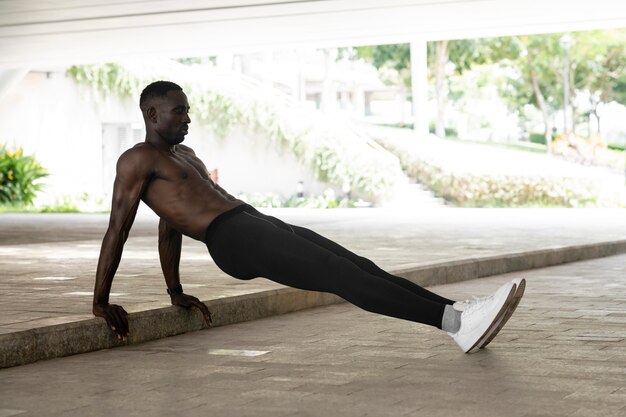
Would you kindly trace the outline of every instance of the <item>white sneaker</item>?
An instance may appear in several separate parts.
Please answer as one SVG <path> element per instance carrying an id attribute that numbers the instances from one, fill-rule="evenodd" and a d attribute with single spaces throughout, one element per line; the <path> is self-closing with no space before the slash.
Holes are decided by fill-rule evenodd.
<path id="1" fill-rule="evenodd" d="M 453 308 L 458 311 L 462 312 L 469 308 L 471 305 L 485 302 L 485 301 L 493 299 L 493 295 L 489 295 L 491 296 L 481 297 L 475 297 L 475 296 L 471 299 L 466 300 L 458 301 L 453 304 Z"/>
<path id="2" fill-rule="evenodd" d="M 474 299 L 459 303 L 459 307 L 463 308 L 461 318 L 461 327 L 457 333 L 449 333 L 462 350 L 467 353 L 477 346 L 478 342 L 483 339 L 498 322 L 502 315 L 507 311 L 509 302 L 513 297 L 515 293 L 516 287 L 515 283 L 510 282 L 500 287 L 494 295 L 486 297 Z"/>
<path id="3" fill-rule="evenodd" d="M 479 341 L 478 346 L 481 349 L 487 346 L 505 325 L 509 319 L 513 314 L 520 302 L 525 292 L 526 282 L 524 278 L 517 278 L 512 281 L 516 286 L 515 294 L 510 302 L 506 311 L 500 319 L 497 324 L 483 339 Z"/>

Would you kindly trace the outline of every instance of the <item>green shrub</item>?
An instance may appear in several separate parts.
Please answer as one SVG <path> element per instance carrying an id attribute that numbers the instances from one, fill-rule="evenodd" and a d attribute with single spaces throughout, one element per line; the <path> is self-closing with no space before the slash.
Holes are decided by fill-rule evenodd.
<path id="1" fill-rule="evenodd" d="M 457 129 L 450 127 L 445 127 L 444 130 L 445 136 L 449 138 L 450 137 L 454 137 L 454 138 L 458 137 L 458 133 Z M 435 124 L 431 123 L 430 125 L 429 123 L 429 133 L 435 134 L 436 132 L 436 128 Z M 410 127 L 412 130 L 413 126 L 411 123 Z M 397 127 L 401 127 L 403 126 L 399 126 Z"/>
<path id="2" fill-rule="evenodd" d="M 68 196 L 63 196 L 65 197 L 55 199 L 55 202 L 52 204 L 48 204 L 41 207 L 40 212 L 45 213 L 79 213 L 80 210 L 72 198 Z"/>
<path id="3" fill-rule="evenodd" d="M 529 141 L 532 143 L 545 145 L 546 141 L 544 133 L 538 133 L 534 132 L 529 134 Z"/>
<path id="4" fill-rule="evenodd" d="M 33 156 L 24 155 L 21 148 L 14 151 L 8 150 L 5 145 L 0 145 L 0 204 L 21 205 L 28 205 L 32 204 L 34 199 L 43 186 L 38 180 L 48 175 L 45 169 L 37 162 Z"/>
<path id="5" fill-rule="evenodd" d="M 625 150 L 626 145 L 622 144 L 608 144 L 607 147 L 611 150 L 620 151 L 624 152 Z"/>
<path id="6" fill-rule="evenodd" d="M 264 194 L 258 193 L 254 193 L 248 194 L 244 193 L 240 193 L 235 196 L 243 200 L 256 207 L 267 208 L 322 208 L 326 209 L 335 208 L 354 208 L 357 201 L 350 198 L 338 197 L 332 193 L 326 193 L 319 195 L 315 195 L 304 197 L 293 196 L 286 199 L 273 193 L 268 193 Z"/>

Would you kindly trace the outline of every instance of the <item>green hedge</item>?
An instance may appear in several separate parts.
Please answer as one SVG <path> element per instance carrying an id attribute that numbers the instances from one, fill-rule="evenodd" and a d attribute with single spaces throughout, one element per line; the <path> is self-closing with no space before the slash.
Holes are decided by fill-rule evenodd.
<path id="1" fill-rule="evenodd" d="M 503 175 L 492 175 L 454 172 L 431 160 L 424 159 L 406 150 L 385 143 L 384 146 L 397 155 L 408 175 L 431 190 L 436 196 L 444 199 L 448 204 L 461 207 L 599 207 L 626 207 L 626 189 L 617 190 L 608 195 L 602 194 L 596 183 L 580 178 Z"/>
<path id="2" fill-rule="evenodd" d="M 594 206 L 598 204 L 598 198 L 595 196 L 591 185 L 571 178 L 553 178 L 503 175 L 499 176 L 468 174 L 457 174 L 447 171 L 439 166 L 423 161 L 414 161 L 409 168 L 408 173 L 418 181 L 427 186 L 438 196 L 444 199 L 452 205 L 466 207 L 527 207 L 531 206 L 546 207 L 579 207 Z"/>

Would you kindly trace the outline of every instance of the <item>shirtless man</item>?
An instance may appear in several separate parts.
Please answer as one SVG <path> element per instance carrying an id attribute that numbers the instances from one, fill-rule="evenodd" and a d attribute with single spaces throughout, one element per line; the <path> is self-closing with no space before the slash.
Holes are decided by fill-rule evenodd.
<path id="1" fill-rule="evenodd" d="M 492 296 L 457 303 L 433 293 L 407 280 L 387 273 L 370 261 L 307 229 L 285 223 L 276 218 L 264 215 L 242 201 L 235 198 L 211 180 L 206 167 L 189 146 L 182 145 L 190 123 L 188 99 L 179 86 L 168 81 L 158 81 L 147 86 L 141 94 L 140 105 L 146 127 L 146 139 L 121 155 L 118 161 L 109 226 L 103 240 L 96 275 L 92 314 L 103 318 L 121 340 L 128 336 L 127 312 L 120 306 L 108 303 L 111 285 L 140 201 L 146 203 L 159 217 L 159 257 L 172 305 L 200 309 L 206 323 L 210 324 L 210 313 L 206 305 L 196 298 L 183 292 L 179 274 L 182 235 L 204 242 L 217 266 L 232 277 L 245 280 L 264 277 L 285 285 L 306 290 L 331 292 L 368 311 L 434 326 L 448 332 L 465 352 L 486 346 L 512 314 L 523 293 L 525 284 L 524 280 L 515 280 L 504 285 Z"/>

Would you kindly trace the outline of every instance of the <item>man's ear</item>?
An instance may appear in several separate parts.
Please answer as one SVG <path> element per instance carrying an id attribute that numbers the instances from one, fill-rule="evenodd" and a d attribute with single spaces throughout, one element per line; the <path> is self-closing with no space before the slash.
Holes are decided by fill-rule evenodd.
<path id="1" fill-rule="evenodd" d="M 147 119 L 154 123 L 158 122 L 157 121 L 157 111 L 155 107 L 154 106 L 150 106 L 146 111 Z"/>

